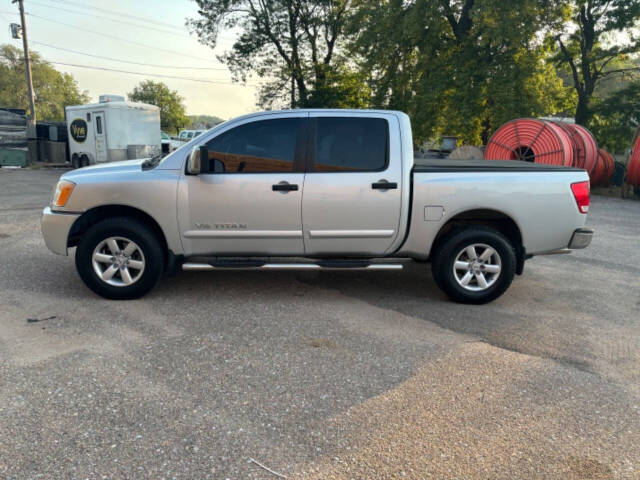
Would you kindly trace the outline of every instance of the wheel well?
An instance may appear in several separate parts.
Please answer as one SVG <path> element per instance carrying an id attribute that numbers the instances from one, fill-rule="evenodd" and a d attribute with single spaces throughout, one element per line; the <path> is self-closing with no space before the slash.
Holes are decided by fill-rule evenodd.
<path id="1" fill-rule="evenodd" d="M 126 217 L 135 219 L 143 223 L 153 230 L 160 241 L 166 256 L 168 253 L 168 245 L 164 234 L 158 223 L 149 215 L 141 210 L 133 207 L 122 205 L 108 205 L 92 208 L 80 216 L 74 223 L 70 231 L 67 243 L 67 247 L 72 247 L 77 245 L 82 235 L 91 227 L 99 222 L 108 218 L 119 217 Z"/>
<path id="2" fill-rule="evenodd" d="M 463 212 L 455 216 L 443 225 L 434 240 L 431 251 L 435 252 L 438 248 L 440 243 L 445 239 L 448 233 L 459 227 L 470 225 L 478 225 L 491 228 L 501 233 L 511 242 L 515 249 L 517 261 L 516 273 L 521 274 L 523 270 L 526 253 L 523 245 L 522 236 L 519 228 L 512 218 L 505 214 L 498 211 L 487 209 L 477 209 Z"/>

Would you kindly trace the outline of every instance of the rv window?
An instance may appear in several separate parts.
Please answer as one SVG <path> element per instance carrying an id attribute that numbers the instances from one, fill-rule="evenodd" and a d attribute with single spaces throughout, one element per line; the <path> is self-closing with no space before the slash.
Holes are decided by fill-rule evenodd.
<path id="1" fill-rule="evenodd" d="M 89 122 L 91 121 L 91 113 L 88 113 L 86 114 L 87 122 Z"/>
<path id="2" fill-rule="evenodd" d="M 101 116 L 97 116 L 96 119 L 96 128 L 97 134 L 102 134 L 102 118 Z"/>

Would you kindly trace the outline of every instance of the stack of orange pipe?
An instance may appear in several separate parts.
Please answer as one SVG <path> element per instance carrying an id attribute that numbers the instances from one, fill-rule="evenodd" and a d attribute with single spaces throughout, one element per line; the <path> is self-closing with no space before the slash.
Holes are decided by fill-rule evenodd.
<path id="1" fill-rule="evenodd" d="M 636 139 L 628 166 L 627 178 L 626 182 L 631 185 L 635 187 L 640 187 L 640 134 Z"/>
<path id="2" fill-rule="evenodd" d="M 602 165 L 598 165 L 599 153 L 598 146 L 591 132 L 582 126 L 575 124 L 527 118 L 511 120 L 499 128 L 490 139 L 485 150 L 485 160 L 521 160 L 552 165 L 571 166 L 585 169 L 588 173 L 593 184 L 596 180 L 606 182 L 610 179 L 609 171 L 613 167 L 609 163 L 609 157 L 601 161 Z"/>

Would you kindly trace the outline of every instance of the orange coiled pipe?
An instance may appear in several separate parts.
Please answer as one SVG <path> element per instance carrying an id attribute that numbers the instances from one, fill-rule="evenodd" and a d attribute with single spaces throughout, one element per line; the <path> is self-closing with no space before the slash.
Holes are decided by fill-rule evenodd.
<path id="1" fill-rule="evenodd" d="M 627 183 L 635 187 L 640 187 L 640 134 L 636 139 L 628 166 L 627 178 L 626 183 Z"/>
<path id="2" fill-rule="evenodd" d="M 593 183 L 597 185 L 605 185 L 609 183 L 614 172 L 615 168 L 615 163 L 613 157 L 607 151 L 603 149 L 599 149 L 599 154 L 596 169 L 597 174 L 594 175 Z"/>
<path id="3" fill-rule="evenodd" d="M 576 137 L 578 137 L 582 140 L 578 142 L 577 147 L 583 149 L 583 153 L 578 156 L 582 158 L 582 164 L 576 163 L 574 166 L 585 169 L 591 175 L 595 169 L 599 153 L 597 144 L 594 137 L 591 132 L 581 125 L 566 123 L 567 127 L 576 133 Z"/>
<path id="4" fill-rule="evenodd" d="M 485 160 L 520 160 L 562 166 L 572 166 L 574 161 L 573 154 L 574 147 L 569 136 L 562 127 L 548 121 L 524 118 L 510 121 L 499 128 L 490 139 L 485 150 Z"/>

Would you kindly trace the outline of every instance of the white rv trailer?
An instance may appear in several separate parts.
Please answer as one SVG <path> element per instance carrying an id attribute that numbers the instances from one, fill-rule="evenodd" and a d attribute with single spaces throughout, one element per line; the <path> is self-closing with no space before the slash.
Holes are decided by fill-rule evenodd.
<path id="1" fill-rule="evenodd" d="M 153 105 L 125 101 L 124 97 L 112 95 L 101 95 L 98 103 L 65 107 L 66 122 L 69 134 L 69 154 L 74 168 L 101 163 L 151 157 L 161 152 L 160 108 Z"/>

